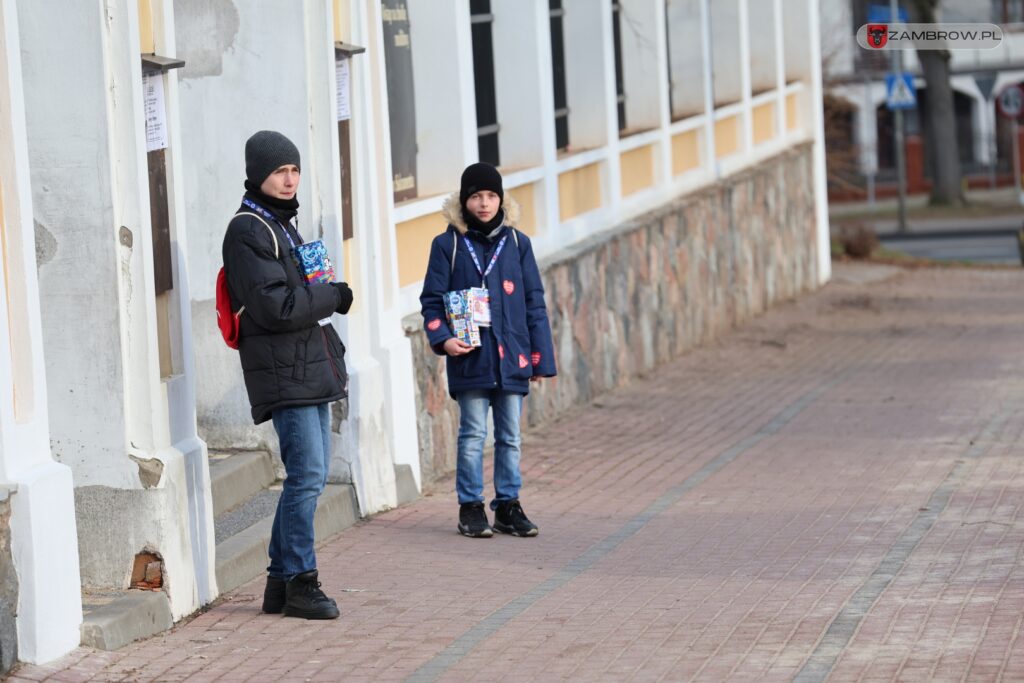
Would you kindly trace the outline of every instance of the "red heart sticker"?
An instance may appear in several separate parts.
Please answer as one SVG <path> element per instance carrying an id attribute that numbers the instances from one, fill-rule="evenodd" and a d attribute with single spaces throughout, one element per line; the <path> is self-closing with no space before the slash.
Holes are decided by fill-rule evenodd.
<path id="1" fill-rule="evenodd" d="M 518 360 L 520 368 L 525 368 L 529 365 L 529 361 L 527 359 L 523 354 L 519 354 Z"/>
<path id="2" fill-rule="evenodd" d="M 427 328 L 431 331 L 437 331 L 441 326 L 441 319 L 433 319 L 427 324 Z"/>
<path id="3" fill-rule="evenodd" d="M 510 280 L 504 280 L 502 285 L 504 290 L 507 295 L 512 295 L 515 290 L 515 284 Z"/>
<path id="4" fill-rule="evenodd" d="M 532 365 L 536 367 L 540 364 L 541 360 L 541 353 L 536 351 L 531 354 L 531 359 Z"/>
<path id="5" fill-rule="evenodd" d="M 505 353 L 503 346 L 499 344 L 498 347 L 498 351 L 500 359 L 504 359 Z"/>

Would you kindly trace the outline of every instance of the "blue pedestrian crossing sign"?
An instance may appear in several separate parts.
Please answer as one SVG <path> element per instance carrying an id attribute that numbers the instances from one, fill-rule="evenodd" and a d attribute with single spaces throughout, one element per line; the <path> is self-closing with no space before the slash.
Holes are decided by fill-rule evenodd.
<path id="1" fill-rule="evenodd" d="M 912 109 L 916 107 L 916 98 L 912 75 L 908 73 L 900 74 L 888 74 L 886 77 L 886 85 L 887 91 L 886 104 L 889 110 L 906 109 Z"/>

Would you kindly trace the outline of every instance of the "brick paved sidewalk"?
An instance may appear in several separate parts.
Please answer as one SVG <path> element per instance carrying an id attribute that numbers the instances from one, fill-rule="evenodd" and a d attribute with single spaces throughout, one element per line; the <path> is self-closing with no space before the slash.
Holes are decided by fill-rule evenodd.
<path id="1" fill-rule="evenodd" d="M 49 667 L 22 667 L 11 680 L 294 680 L 298 681 L 637 680 L 857 681 L 1024 680 L 1024 273 L 1015 271 L 938 270 L 894 271 L 888 279 L 873 279 L 874 270 L 841 266 L 827 289 L 774 310 L 707 348 L 698 350 L 554 425 L 528 435 L 524 445 L 524 508 L 542 529 L 538 538 L 466 539 L 455 534 L 457 510 L 451 480 L 420 501 L 349 528 L 319 550 L 322 580 L 344 612 L 337 622 L 309 622 L 258 613 L 262 582 L 252 582 L 175 631 L 111 654 L 82 649 Z"/>

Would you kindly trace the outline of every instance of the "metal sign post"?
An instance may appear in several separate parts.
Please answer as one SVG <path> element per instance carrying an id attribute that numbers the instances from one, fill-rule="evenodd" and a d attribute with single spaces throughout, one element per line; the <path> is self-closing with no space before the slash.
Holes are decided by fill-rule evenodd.
<path id="1" fill-rule="evenodd" d="M 895 119 L 895 139 L 898 181 L 898 233 L 906 233 L 906 195 L 907 191 L 906 174 L 905 143 L 904 117 L 902 108 L 897 108 L 893 111 Z M 902 50 L 892 50 L 892 71 L 899 78 L 902 74 Z M 890 22 L 895 23 L 899 21 L 898 4 L 897 0 L 890 0 Z"/>
<path id="2" fill-rule="evenodd" d="M 1012 133 L 1013 159 L 1015 188 L 1018 195 L 1018 201 L 1020 205 L 1024 206 L 1024 193 L 1021 186 L 1021 173 L 1019 143 L 1019 127 L 1018 118 L 1013 118 L 1011 127 Z"/>
<path id="3" fill-rule="evenodd" d="M 1019 119 L 1024 111 L 1024 93 L 1018 85 L 1011 85 L 1001 91 L 997 99 L 997 108 L 1001 114 L 1011 120 L 1012 142 L 1012 154 L 1014 174 L 1015 190 L 1017 194 L 1019 204 L 1024 206 L 1024 189 L 1022 191 L 1019 140 Z"/>

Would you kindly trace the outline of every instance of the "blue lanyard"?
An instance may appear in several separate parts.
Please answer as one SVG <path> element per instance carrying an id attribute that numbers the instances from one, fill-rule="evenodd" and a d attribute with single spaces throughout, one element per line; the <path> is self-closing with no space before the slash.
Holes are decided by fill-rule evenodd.
<path id="1" fill-rule="evenodd" d="M 463 234 L 464 241 L 471 256 L 477 270 L 481 275 L 485 287 L 486 285 L 486 277 L 492 270 L 503 248 L 508 237 L 507 233 L 500 241 L 488 265 L 486 271 L 483 270 L 470 240 Z"/>
<path id="2" fill-rule="evenodd" d="M 246 197 L 243 197 L 242 204 L 252 209 L 265 218 L 277 222 L 281 227 L 291 245 L 293 250 L 297 248 L 296 245 L 287 228 L 276 216 L 261 206 L 260 206 Z"/>

